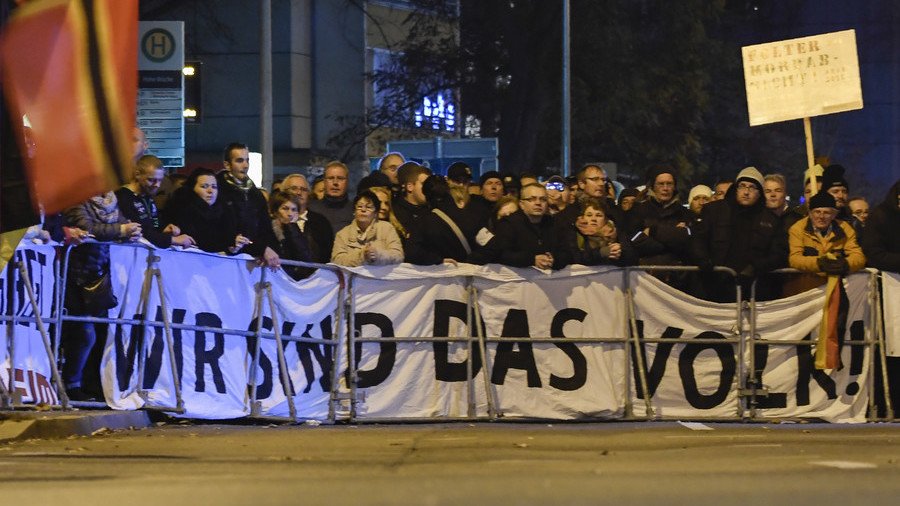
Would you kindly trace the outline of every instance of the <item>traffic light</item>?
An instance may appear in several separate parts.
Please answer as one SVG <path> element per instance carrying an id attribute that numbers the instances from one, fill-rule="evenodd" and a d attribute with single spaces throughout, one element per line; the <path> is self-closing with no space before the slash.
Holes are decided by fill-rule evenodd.
<path id="1" fill-rule="evenodd" d="M 183 116 L 186 124 L 198 124 L 202 122 L 201 78 L 202 61 L 186 61 L 183 69 L 184 81 L 184 109 Z"/>

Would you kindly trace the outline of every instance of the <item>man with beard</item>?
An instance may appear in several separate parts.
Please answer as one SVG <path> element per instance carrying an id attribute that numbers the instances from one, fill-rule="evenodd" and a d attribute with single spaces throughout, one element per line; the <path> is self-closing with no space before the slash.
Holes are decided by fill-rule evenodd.
<path id="1" fill-rule="evenodd" d="M 195 244 L 193 238 L 186 234 L 181 234 L 177 226 L 171 224 L 161 227 L 160 214 L 154 199 L 165 176 L 162 162 L 158 157 L 151 155 L 144 155 L 139 157 L 136 163 L 133 181 L 123 186 L 115 192 L 121 214 L 131 221 L 140 224 L 143 236 L 154 245 L 161 248 L 167 248 L 173 244 L 184 247 L 189 247 Z"/>

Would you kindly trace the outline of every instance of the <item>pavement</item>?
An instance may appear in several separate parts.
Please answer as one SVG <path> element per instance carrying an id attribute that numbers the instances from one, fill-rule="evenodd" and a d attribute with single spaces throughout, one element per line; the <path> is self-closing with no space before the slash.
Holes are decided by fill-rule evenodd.
<path id="1" fill-rule="evenodd" d="M 54 410 L 42 411 L 34 409 L 21 409 L 23 410 L 0 411 L 0 444 L 10 442 L 31 439 L 62 439 L 74 436 L 86 436 L 110 430 L 135 429 L 150 427 L 152 423 L 147 411 L 125 411 L 82 409 L 67 411 Z"/>

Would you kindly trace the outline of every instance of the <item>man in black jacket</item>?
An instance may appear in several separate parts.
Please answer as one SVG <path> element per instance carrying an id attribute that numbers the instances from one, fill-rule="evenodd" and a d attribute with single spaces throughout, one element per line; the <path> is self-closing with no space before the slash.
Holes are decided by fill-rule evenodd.
<path id="1" fill-rule="evenodd" d="M 336 160 L 327 163 L 324 170 L 325 192 L 324 198 L 310 202 L 310 209 L 324 216 L 330 224 L 334 235 L 353 221 L 353 204 L 348 194 L 349 167 L 342 162 Z"/>
<path id="2" fill-rule="evenodd" d="M 780 220 L 766 209 L 763 193 L 764 180 L 762 175 L 755 167 L 747 167 L 738 174 L 735 182 L 726 193 L 724 199 L 706 204 L 694 225 L 691 245 L 693 261 L 703 269 L 708 271 L 714 266 L 726 266 L 737 272 L 743 296 L 749 298 L 751 281 L 758 277 L 757 300 L 768 300 L 778 297 L 777 285 L 764 273 L 786 266 L 787 256 L 786 238 L 781 228 Z M 735 302 L 734 278 L 726 274 L 705 272 L 701 277 L 704 298 L 719 302 Z"/>
<path id="3" fill-rule="evenodd" d="M 473 263 L 499 263 L 514 267 L 524 267 L 533 266 L 541 269 L 562 268 L 553 252 L 556 247 L 554 243 L 555 235 L 553 221 L 547 214 L 549 204 L 546 189 L 538 184 L 529 184 L 522 188 L 520 195 L 520 210 L 498 223 L 495 236 L 480 250 L 471 256 Z"/>
<path id="4" fill-rule="evenodd" d="M 280 265 L 278 254 L 270 247 L 276 240 L 272 229 L 265 197 L 249 177 L 249 150 L 245 144 L 233 143 L 227 146 L 223 153 L 223 170 L 217 174 L 219 198 L 234 219 L 239 233 L 250 239 L 252 243 L 243 248 L 245 252 L 259 258 L 260 262 L 274 269 Z"/>
<path id="5" fill-rule="evenodd" d="M 159 248 L 167 248 L 173 244 L 184 247 L 189 247 L 195 244 L 193 238 L 186 234 L 181 234 L 177 226 L 170 224 L 163 227 L 160 220 L 159 211 L 154 200 L 164 176 L 163 163 L 158 157 L 151 155 L 144 155 L 139 158 L 135 165 L 134 180 L 115 191 L 120 211 L 128 220 L 141 224 L 143 237 Z"/>
<path id="6" fill-rule="evenodd" d="M 673 166 L 666 165 L 656 165 L 649 168 L 647 180 L 648 199 L 632 208 L 626 230 L 639 257 L 639 263 L 643 265 L 678 265 L 689 263 L 690 225 L 694 218 L 691 212 L 680 204 L 676 180 L 676 172 Z"/>
<path id="7" fill-rule="evenodd" d="M 308 209 L 310 186 L 305 176 L 301 174 L 290 174 L 284 178 L 281 188 L 283 192 L 296 197 L 299 203 L 298 212 L 299 216 L 297 226 L 309 245 L 312 257 L 311 261 L 317 263 L 326 263 L 330 261 L 334 238 L 334 233 L 326 218 L 322 215 Z"/>

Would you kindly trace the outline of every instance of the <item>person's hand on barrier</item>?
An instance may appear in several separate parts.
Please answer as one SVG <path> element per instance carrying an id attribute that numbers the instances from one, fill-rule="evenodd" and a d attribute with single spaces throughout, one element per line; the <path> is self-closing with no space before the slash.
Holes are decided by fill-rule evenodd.
<path id="1" fill-rule="evenodd" d="M 278 254 L 268 246 L 265 250 L 260 260 L 260 264 L 268 267 L 273 270 L 277 270 L 280 266 L 280 258 Z"/>
<path id="2" fill-rule="evenodd" d="M 551 269 L 553 264 L 553 256 L 549 253 L 540 254 L 535 256 L 535 261 L 534 266 L 540 269 Z"/>
<path id="3" fill-rule="evenodd" d="M 180 228 L 173 224 L 168 224 L 163 230 L 162 232 L 165 233 L 170 234 L 173 236 L 177 236 L 181 235 L 181 233 Z"/>
<path id="4" fill-rule="evenodd" d="M 180 246 L 184 248 L 192 247 L 196 245 L 196 242 L 190 235 L 184 234 L 172 236 L 172 244 Z"/>
<path id="5" fill-rule="evenodd" d="M 817 259 L 818 266 L 821 271 L 829 275 L 845 275 L 849 270 L 849 265 L 845 258 L 838 258 L 836 259 L 823 256 Z"/>
<path id="6" fill-rule="evenodd" d="M 697 265 L 700 270 L 707 273 L 712 272 L 714 268 L 713 262 L 709 259 L 705 259 L 698 262 Z"/>
<path id="7" fill-rule="evenodd" d="M 756 277 L 754 265 L 748 265 L 738 273 L 738 279 L 748 281 L 753 279 Z"/>
<path id="8" fill-rule="evenodd" d="M 129 222 L 120 225 L 120 237 L 124 238 L 130 241 L 138 241 L 141 237 L 141 227 L 139 223 Z"/>
<path id="9" fill-rule="evenodd" d="M 229 253 L 235 254 L 239 252 L 243 247 L 247 245 L 252 244 L 251 240 L 242 234 L 238 234 L 235 239 L 234 245 L 229 248 Z"/>
<path id="10" fill-rule="evenodd" d="M 609 254 L 608 258 L 612 260 L 617 260 L 621 258 L 622 248 L 620 243 L 613 243 L 609 245 Z"/>
<path id="11" fill-rule="evenodd" d="M 67 245 L 74 245 L 76 246 L 82 244 L 87 239 L 93 238 L 94 236 L 85 230 L 75 227 L 63 227 L 64 235 L 64 243 Z"/>
<path id="12" fill-rule="evenodd" d="M 606 222 L 600 229 L 599 233 L 602 237 L 608 241 L 616 242 L 617 236 L 617 230 L 615 224 L 611 220 Z"/>
<path id="13" fill-rule="evenodd" d="M 377 259 L 377 252 L 375 248 L 372 243 L 367 243 L 363 250 L 363 255 L 365 263 L 370 264 L 374 263 Z"/>
<path id="14" fill-rule="evenodd" d="M 444 264 L 452 265 L 454 266 L 458 266 L 458 262 L 455 259 L 451 258 L 444 258 L 442 262 Z"/>

